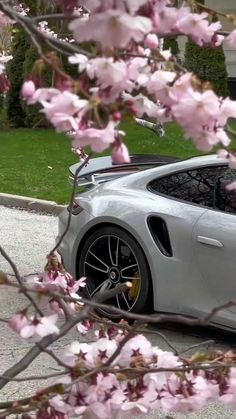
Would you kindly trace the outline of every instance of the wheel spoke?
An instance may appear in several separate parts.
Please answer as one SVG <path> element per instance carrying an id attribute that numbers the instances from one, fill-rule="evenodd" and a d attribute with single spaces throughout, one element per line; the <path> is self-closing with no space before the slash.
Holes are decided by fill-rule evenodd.
<path id="1" fill-rule="evenodd" d="M 114 266 L 114 262 L 112 257 L 111 244 L 111 236 L 108 236 L 108 244 L 109 254 L 112 266 L 113 264 Z"/>
<path id="2" fill-rule="evenodd" d="M 91 297 L 95 294 L 100 290 L 101 291 L 105 291 L 105 290 L 110 288 L 112 284 L 110 280 L 111 279 L 107 279 L 105 280 L 100 284 L 98 286 L 90 295 Z"/>
<path id="3" fill-rule="evenodd" d="M 99 258 L 92 252 L 89 250 L 89 253 L 102 264 L 107 268 L 107 272 L 109 268 L 109 266 Z"/>
<path id="4" fill-rule="evenodd" d="M 132 276 L 127 276 L 121 275 L 122 280 L 123 279 L 130 280 L 132 280 L 137 277 L 134 276 L 130 277 Z"/>
<path id="5" fill-rule="evenodd" d="M 115 266 L 118 266 L 118 262 L 119 250 L 119 239 L 117 236 L 116 254 L 115 255 L 116 261 Z"/>
<path id="6" fill-rule="evenodd" d="M 130 265 L 122 269 L 121 268 L 121 273 L 124 271 L 132 268 L 138 266 L 137 264 L 133 264 L 131 265 Z"/>
<path id="7" fill-rule="evenodd" d="M 119 310 L 121 307 L 120 306 L 119 297 L 120 296 L 116 295 L 116 299 Z"/>
<path id="8" fill-rule="evenodd" d="M 128 308 L 129 311 L 131 308 L 127 300 L 124 292 L 122 292 L 122 295 Z"/>
<path id="9" fill-rule="evenodd" d="M 103 273 L 108 273 L 109 268 L 108 270 L 108 268 L 105 270 L 99 268 L 93 265 L 86 261 L 85 260 L 85 264 L 86 264 L 95 270 L 96 270 Z"/>

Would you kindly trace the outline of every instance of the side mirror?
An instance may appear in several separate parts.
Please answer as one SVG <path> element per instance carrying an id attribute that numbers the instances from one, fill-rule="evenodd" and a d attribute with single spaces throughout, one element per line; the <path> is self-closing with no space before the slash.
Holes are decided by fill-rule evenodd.
<path id="1" fill-rule="evenodd" d="M 156 134 L 161 137 L 162 137 L 165 135 L 165 131 L 162 124 L 160 123 L 153 123 L 143 119 L 137 118 L 135 118 L 136 123 L 141 126 L 145 127 L 151 130 Z"/>

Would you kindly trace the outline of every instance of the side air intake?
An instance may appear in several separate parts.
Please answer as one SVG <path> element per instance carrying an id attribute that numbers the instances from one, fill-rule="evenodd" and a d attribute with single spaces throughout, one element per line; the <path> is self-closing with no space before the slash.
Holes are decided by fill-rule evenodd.
<path id="1" fill-rule="evenodd" d="M 167 226 L 165 222 L 162 218 L 154 216 L 150 216 L 147 221 L 150 232 L 151 233 L 153 238 L 159 249 L 165 256 L 170 257 L 173 255 L 168 231 Z"/>

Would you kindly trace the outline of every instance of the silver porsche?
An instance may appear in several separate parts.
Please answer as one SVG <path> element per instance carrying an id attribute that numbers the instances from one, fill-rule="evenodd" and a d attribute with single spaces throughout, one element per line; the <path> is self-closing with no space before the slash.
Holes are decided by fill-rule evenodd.
<path id="1" fill-rule="evenodd" d="M 102 157 L 90 160 L 77 176 L 76 181 L 80 189 L 71 207 L 62 212 L 59 218 L 59 234 L 63 233 L 67 222 L 69 211 L 73 212 L 69 230 L 61 244 L 59 250 L 66 269 L 76 278 L 87 277 L 87 293 L 92 297 L 96 292 L 115 287 L 119 282 L 132 281 L 132 288 L 106 303 L 114 305 L 126 311 L 145 313 L 154 311 L 187 315 L 193 317 L 202 317 L 215 307 L 234 299 L 236 295 L 236 192 L 227 189 L 227 185 L 236 180 L 236 170 L 229 168 L 227 162 L 214 155 L 197 157 L 179 161 L 173 158 L 148 155 L 133 155 L 129 164 L 113 165 L 110 157 Z M 217 313 L 214 319 L 214 325 L 231 329 L 236 328 L 236 305 Z M 73 181 L 80 163 L 70 167 L 70 180 Z M 114 314 L 106 311 L 104 314 L 114 318 Z"/>

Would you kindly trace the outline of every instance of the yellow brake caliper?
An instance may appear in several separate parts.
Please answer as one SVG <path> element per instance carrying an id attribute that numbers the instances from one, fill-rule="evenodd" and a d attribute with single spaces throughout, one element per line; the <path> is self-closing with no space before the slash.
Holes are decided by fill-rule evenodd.
<path id="1" fill-rule="evenodd" d="M 138 294 L 140 285 L 140 278 L 139 273 L 140 272 L 136 271 L 132 280 L 132 287 L 129 289 L 128 294 L 129 298 L 133 300 L 135 300 Z"/>

